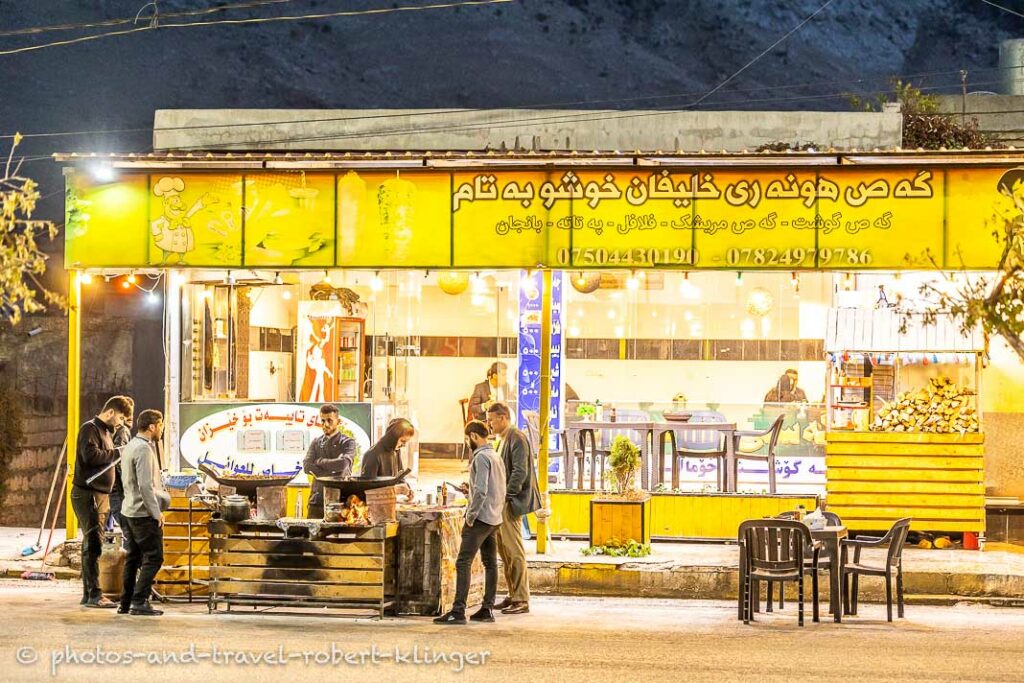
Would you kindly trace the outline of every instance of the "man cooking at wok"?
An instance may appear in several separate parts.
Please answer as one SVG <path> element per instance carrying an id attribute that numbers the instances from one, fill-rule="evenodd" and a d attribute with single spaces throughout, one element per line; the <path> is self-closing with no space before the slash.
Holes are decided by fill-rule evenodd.
<path id="1" fill-rule="evenodd" d="M 351 475 L 357 444 L 356 440 L 342 433 L 339 428 L 340 420 L 338 408 L 330 404 L 326 404 L 321 407 L 319 417 L 324 434 L 313 440 L 304 459 L 303 468 L 306 473 L 318 477 L 328 476 L 345 478 Z M 307 517 L 311 519 L 322 519 L 324 515 L 324 486 L 314 478 L 310 487 L 310 495 L 307 510 Z"/>

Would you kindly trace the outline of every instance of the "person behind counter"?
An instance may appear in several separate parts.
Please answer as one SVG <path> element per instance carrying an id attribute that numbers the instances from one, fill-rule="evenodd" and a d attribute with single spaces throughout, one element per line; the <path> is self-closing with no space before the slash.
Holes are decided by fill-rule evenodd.
<path id="1" fill-rule="evenodd" d="M 362 456 L 360 478 L 393 477 L 399 474 L 405 468 L 399 452 L 415 434 L 415 429 L 411 422 L 404 418 L 395 418 L 388 425 L 384 434 L 379 441 Z"/>
<path id="2" fill-rule="evenodd" d="M 123 491 L 122 526 L 127 554 L 123 574 L 123 586 L 118 613 L 140 616 L 158 616 L 164 613 L 152 607 L 149 600 L 154 579 L 163 562 L 163 513 L 170 505 L 170 496 L 163 484 L 157 446 L 162 437 L 164 425 L 162 413 L 155 410 L 144 410 L 139 414 L 137 434 L 125 448 L 122 460 Z"/>
<path id="3" fill-rule="evenodd" d="M 529 612 L 529 581 L 524 541 L 521 533 L 522 517 L 542 507 L 537 480 L 538 480 L 531 443 L 524 433 L 512 426 L 510 411 L 506 405 L 497 402 L 487 410 L 488 424 L 501 441 L 498 452 L 504 464 L 506 475 L 506 503 L 504 508 L 502 525 L 499 534 L 499 551 L 502 561 L 509 595 L 499 606 L 503 614 L 523 614 Z"/>
<path id="4" fill-rule="evenodd" d="M 798 376 L 797 370 L 792 368 L 787 370 L 780 377 L 776 385 L 765 396 L 764 403 L 792 403 L 807 402 L 807 397 L 805 392 L 797 386 Z"/>
<path id="5" fill-rule="evenodd" d="M 492 364 L 488 370 L 485 381 L 475 385 L 469 404 L 468 411 L 471 418 L 485 422 L 487 410 L 496 403 L 507 403 L 512 397 L 511 391 L 507 381 L 507 365 L 499 361 Z"/>
<path id="6" fill-rule="evenodd" d="M 81 570 L 83 589 L 82 605 L 93 608 L 115 608 L 117 604 L 103 596 L 98 583 L 98 562 L 101 551 L 101 511 L 109 508 L 108 497 L 114 485 L 114 473 L 112 464 L 119 458 L 121 450 L 113 445 L 112 436 L 133 410 L 126 396 L 114 396 L 107 400 L 100 414 L 80 426 L 77 440 L 71 496 L 71 503 L 83 535 Z"/>
<path id="7" fill-rule="evenodd" d="M 319 417 L 324 435 L 314 439 L 310 445 L 303 464 L 303 471 L 316 477 L 332 476 L 343 477 L 350 476 L 358 442 L 340 431 L 340 418 L 338 408 L 330 404 L 324 404 L 320 410 Z M 323 484 L 314 479 L 310 486 L 310 495 L 307 510 L 307 517 L 311 519 L 322 519 L 324 515 L 324 501 Z"/>
<path id="8" fill-rule="evenodd" d="M 469 498 L 456 565 L 456 593 L 451 611 L 435 619 L 435 623 L 447 625 L 467 624 L 465 613 L 469 593 L 471 566 L 478 551 L 485 569 L 485 586 L 481 609 L 468 618 L 473 621 L 494 623 L 493 610 L 497 587 L 497 534 L 502 525 L 506 494 L 506 476 L 503 463 L 494 450 L 488 438 L 488 426 L 474 419 L 466 425 L 464 435 L 473 452 L 469 470 L 470 479 L 468 485 L 462 485 Z"/>

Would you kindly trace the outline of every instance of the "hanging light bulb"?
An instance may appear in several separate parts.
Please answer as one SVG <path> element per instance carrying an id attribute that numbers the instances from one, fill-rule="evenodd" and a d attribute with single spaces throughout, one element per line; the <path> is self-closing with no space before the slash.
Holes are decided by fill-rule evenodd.
<path id="1" fill-rule="evenodd" d="M 78 274 L 78 279 L 80 283 L 86 285 L 91 284 L 92 280 L 92 276 L 86 272 L 82 272 Z"/>
<path id="2" fill-rule="evenodd" d="M 626 286 L 628 290 L 634 291 L 638 290 L 640 286 L 640 282 L 636 275 L 635 271 L 633 271 L 626 281 Z"/>
<path id="3" fill-rule="evenodd" d="M 131 271 L 127 277 L 126 279 L 128 283 L 133 284 L 137 283 L 137 278 L 134 271 Z"/>
<path id="4" fill-rule="evenodd" d="M 179 286 L 186 284 L 186 277 L 183 273 L 179 272 L 175 272 L 172 276 L 172 282 Z"/>
<path id="5" fill-rule="evenodd" d="M 127 278 L 126 277 L 123 281 L 122 279 L 121 286 L 125 289 L 129 289 L 131 288 L 133 283 Z"/>
<path id="6" fill-rule="evenodd" d="M 798 290 L 800 282 L 799 276 L 795 271 L 791 275 L 791 279 L 790 281 L 792 286 Z"/>
<path id="7" fill-rule="evenodd" d="M 236 280 L 236 276 L 233 271 L 229 270 L 227 274 L 226 280 L 229 285 L 235 284 Z"/>
<path id="8" fill-rule="evenodd" d="M 275 285 L 282 285 L 283 283 L 283 279 L 279 271 L 275 275 L 274 281 L 273 281 Z"/>
<path id="9" fill-rule="evenodd" d="M 292 298 L 292 294 L 290 290 L 289 289 L 285 289 L 282 294 L 282 298 L 285 300 L 289 300 Z"/>
<path id="10" fill-rule="evenodd" d="M 379 271 L 374 273 L 374 275 L 370 282 L 370 287 L 372 291 L 377 292 L 381 291 L 384 285 L 379 275 Z"/>
<path id="11" fill-rule="evenodd" d="M 329 285 L 332 283 L 331 276 L 329 272 L 330 271 L 325 270 L 324 275 L 323 282 Z"/>
<path id="12" fill-rule="evenodd" d="M 741 272 L 737 272 L 736 277 L 735 284 L 739 287 L 743 285 L 743 273 Z"/>

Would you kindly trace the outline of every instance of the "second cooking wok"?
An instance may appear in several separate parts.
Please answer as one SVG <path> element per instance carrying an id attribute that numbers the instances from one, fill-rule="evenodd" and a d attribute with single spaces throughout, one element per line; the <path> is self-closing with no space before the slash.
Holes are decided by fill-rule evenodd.
<path id="1" fill-rule="evenodd" d="M 407 468 L 394 477 L 358 478 L 316 477 L 317 481 L 330 488 L 339 490 L 341 498 L 344 500 L 348 495 L 361 494 L 368 490 L 391 486 L 401 483 L 412 470 Z"/>

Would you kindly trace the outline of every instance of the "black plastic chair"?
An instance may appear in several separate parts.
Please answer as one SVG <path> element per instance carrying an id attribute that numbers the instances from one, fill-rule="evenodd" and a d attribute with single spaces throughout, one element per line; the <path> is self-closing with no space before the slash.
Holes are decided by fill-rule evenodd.
<path id="1" fill-rule="evenodd" d="M 755 600 L 759 598 L 759 582 L 795 582 L 798 586 L 798 624 L 804 626 L 804 578 L 806 573 L 810 573 L 812 578 L 813 621 L 819 621 L 819 607 L 817 591 L 817 577 L 816 554 L 812 552 L 811 558 L 813 571 L 808 572 L 806 565 L 806 551 L 814 545 L 808 527 L 801 522 L 787 520 L 768 519 L 744 521 L 739 528 L 738 538 L 740 545 L 740 593 L 741 613 L 744 623 L 754 620 Z M 771 602 L 770 592 L 767 599 Z"/>
<path id="2" fill-rule="evenodd" d="M 784 419 L 784 415 L 779 415 L 767 430 L 744 430 L 734 432 L 734 464 L 733 481 L 738 482 L 738 468 L 740 460 L 758 460 L 767 462 L 768 470 L 769 493 L 776 494 L 776 486 L 775 454 Z M 739 448 L 742 437 L 760 438 L 765 436 L 769 437 L 769 442 L 758 450 L 765 449 L 764 453 L 750 452 L 741 452 Z"/>
<path id="3" fill-rule="evenodd" d="M 849 579 L 844 591 L 844 610 L 847 614 L 856 615 L 858 606 L 859 577 L 863 575 L 884 577 L 886 586 L 887 621 L 892 622 L 893 580 L 895 573 L 898 615 L 899 619 L 904 617 L 904 600 L 903 577 L 901 557 L 912 519 L 904 518 L 896 521 L 887 533 L 882 538 L 861 536 L 855 539 L 843 539 L 843 551 L 850 547 L 854 548 L 854 560 L 844 566 L 844 582 Z M 886 561 L 883 566 L 868 565 L 860 562 L 861 549 L 888 546 Z"/>
<path id="4" fill-rule="evenodd" d="M 818 572 L 827 572 L 831 571 L 831 564 L 833 560 L 829 555 L 822 556 L 818 547 L 812 549 L 818 553 L 816 564 Z M 833 512 L 822 511 L 827 526 L 843 526 L 841 518 Z M 775 519 L 796 520 L 798 512 L 794 511 L 789 511 L 778 514 Z M 784 584 L 780 584 L 778 600 L 780 609 L 784 608 L 785 604 L 784 599 Z M 771 596 L 772 592 L 773 584 L 769 582 L 768 595 Z M 771 601 L 769 598 L 767 610 L 772 611 Z M 807 568 L 808 574 L 811 570 L 811 566 L 807 563 Z M 829 613 L 831 613 L 831 602 L 830 600 Z"/>

